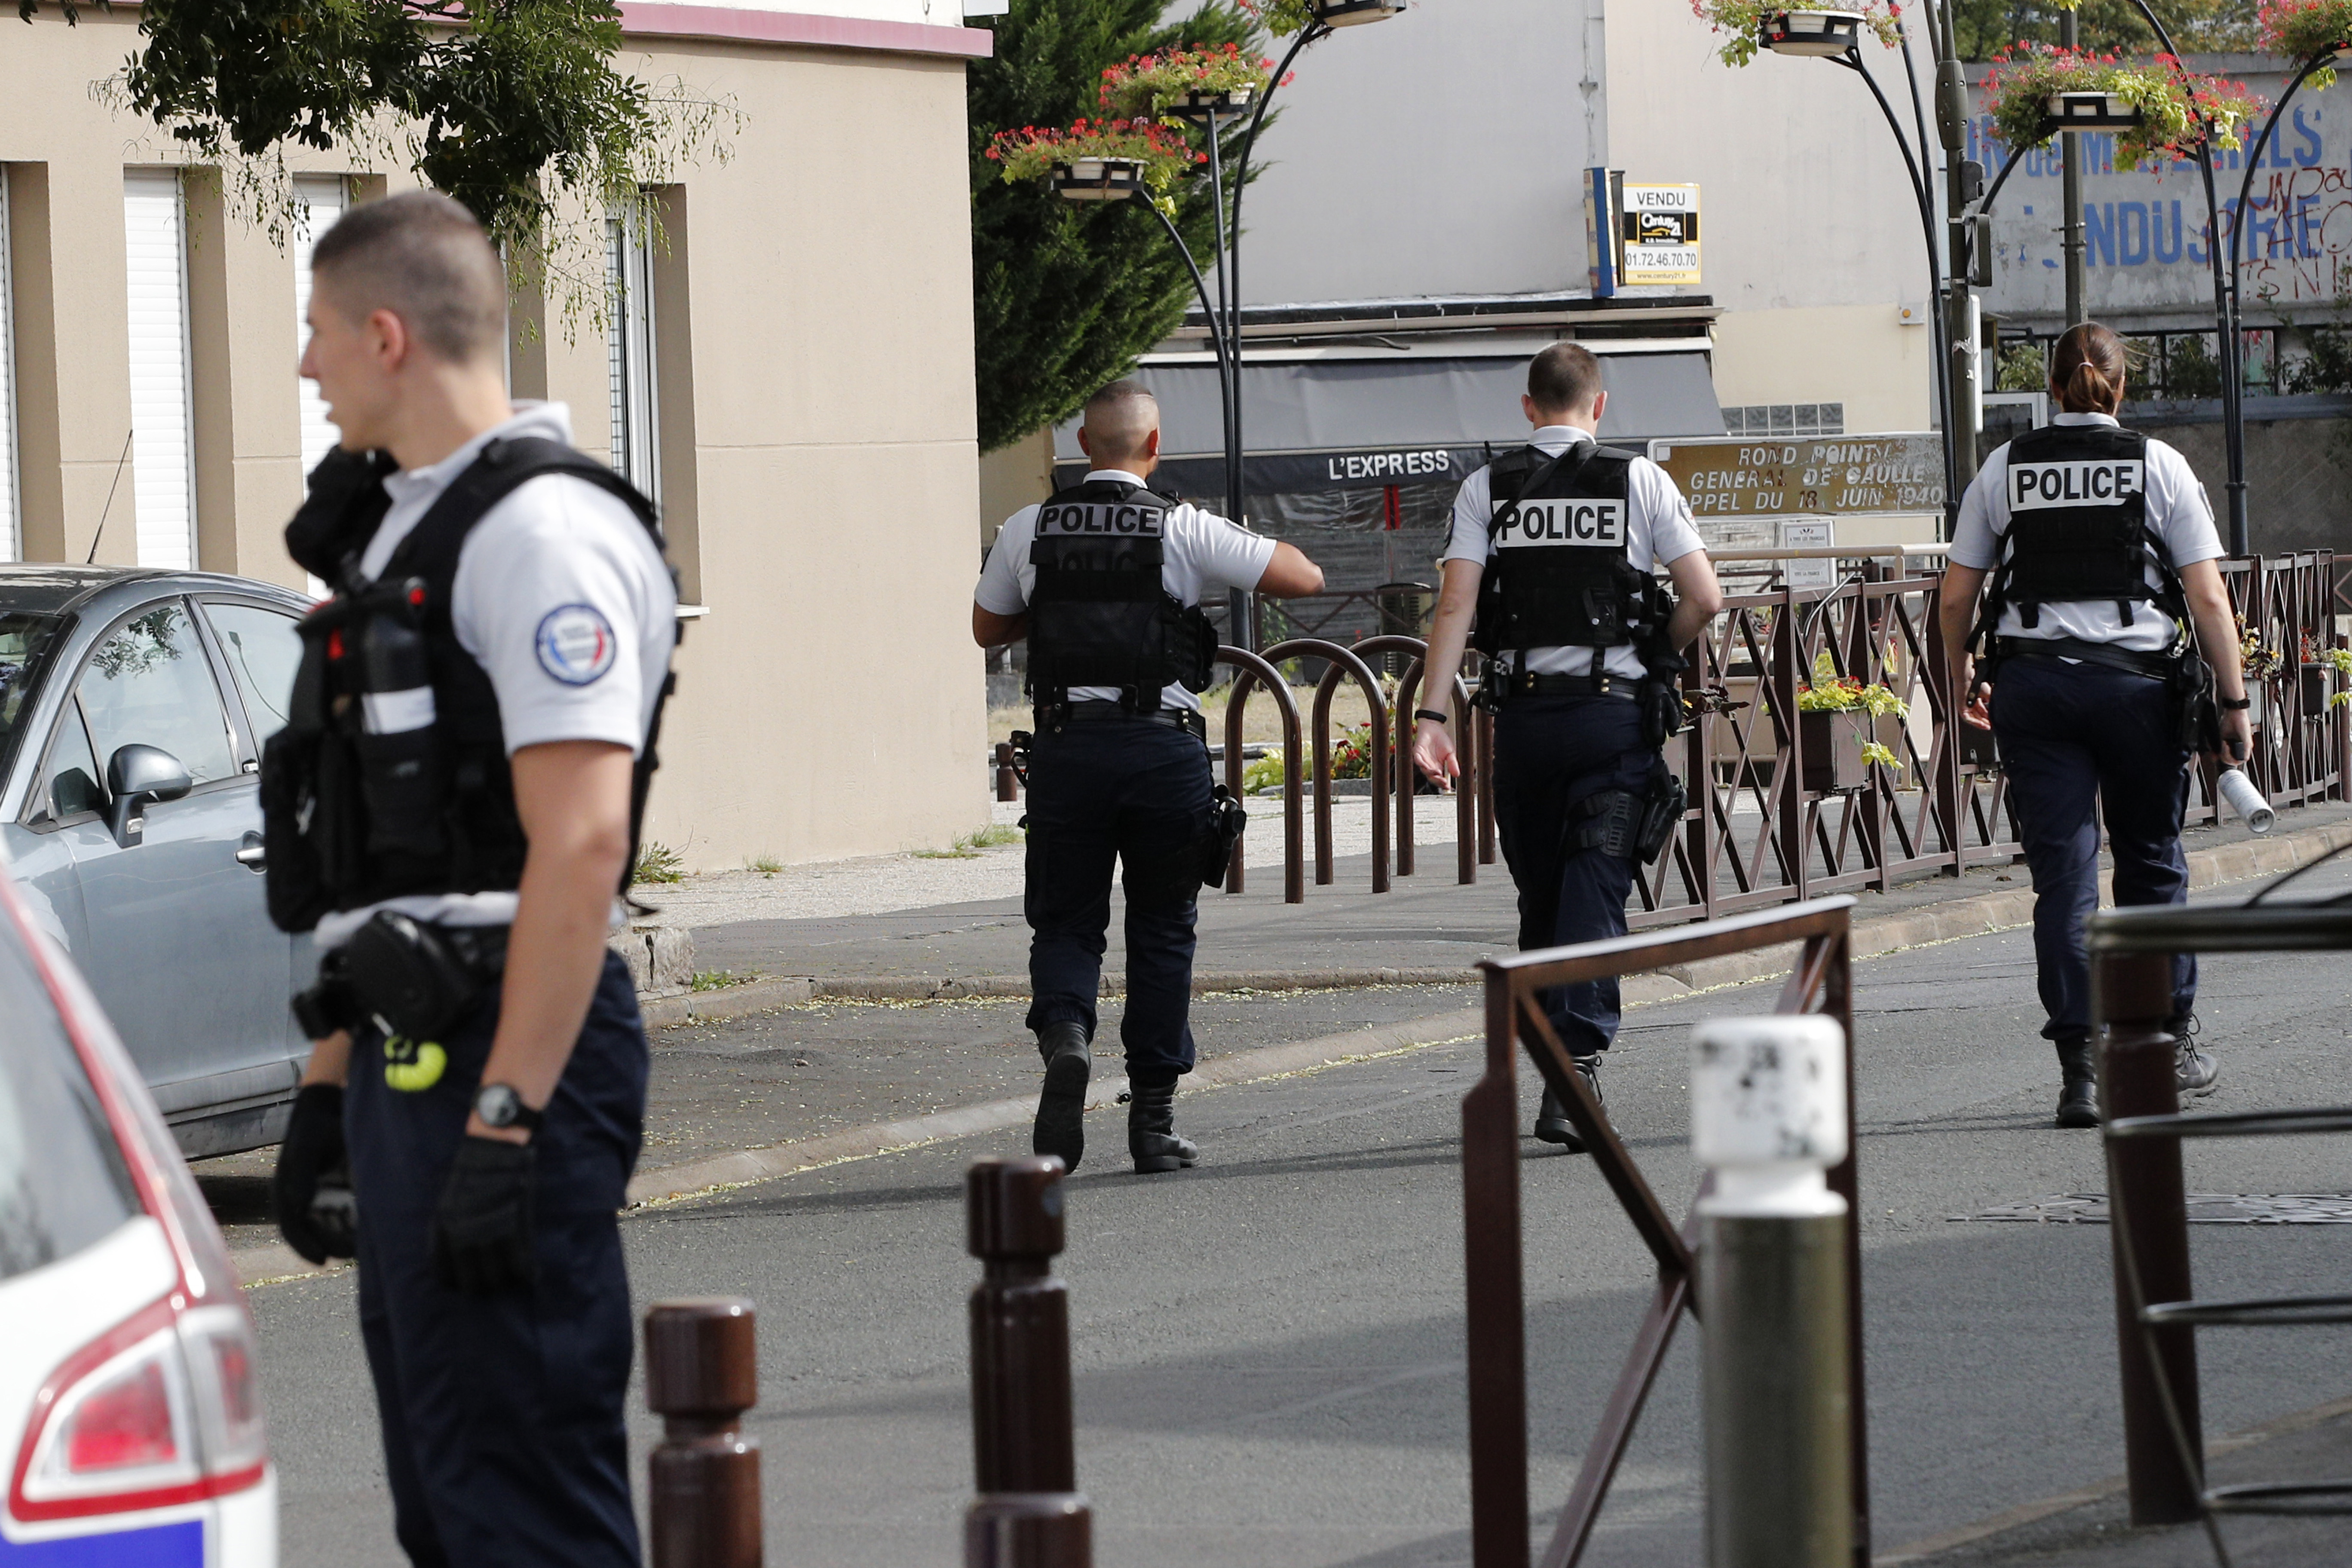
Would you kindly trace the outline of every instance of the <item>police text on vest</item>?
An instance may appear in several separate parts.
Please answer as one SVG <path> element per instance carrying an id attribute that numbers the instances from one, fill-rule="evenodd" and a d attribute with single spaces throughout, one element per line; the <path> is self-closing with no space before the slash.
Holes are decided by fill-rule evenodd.
<path id="1" fill-rule="evenodd" d="M 1165 509 L 1148 505 L 1072 502 L 1044 505 L 1035 522 L 1038 535 L 1163 537 Z"/>
<path id="2" fill-rule="evenodd" d="M 1626 503 L 1623 500 L 1571 498 L 1527 500 L 1495 532 L 1496 547 L 1604 547 L 1622 550 L 1626 542 L 1625 523 Z"/>
<path id="3" fill-rule="evenodd" d="M 2144 491 L 2144 462 L 2136 460 L 2077 460 L 2010 465 L 2008 486 L 2011 511 L 2063 507 L 2119 505 Z"/>

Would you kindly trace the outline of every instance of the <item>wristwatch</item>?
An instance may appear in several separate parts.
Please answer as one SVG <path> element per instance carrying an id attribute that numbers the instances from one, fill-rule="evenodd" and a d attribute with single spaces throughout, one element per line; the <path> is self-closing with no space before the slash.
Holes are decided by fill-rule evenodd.
<path id="1" fill-rule="evenodd" d="M 528 1107 L 513 1086 L 502 1083 L 490 1083 L 481 1087 L 475 1097 L 473 1110 L 484 1124 L 494 1129 L 520 1128 L 527 1131 L 536 1131 L 543 1119 L 543 1111 Z"/>

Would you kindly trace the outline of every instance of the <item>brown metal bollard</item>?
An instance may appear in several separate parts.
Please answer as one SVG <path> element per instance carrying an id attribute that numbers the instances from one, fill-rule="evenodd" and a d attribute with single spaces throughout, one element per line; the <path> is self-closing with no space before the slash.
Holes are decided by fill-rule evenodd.
<path id="1" fill-rule="evenodd" d="M 1019 799 L 1018 777 L 1013 765 L 1013 747 L 1010 742 L 997 742 L 994 749 L 995 765 L 995 799 L 1000 802 L 1013 802 Z"/>
<path id="2" fill-rule="evenodd" d="M 758 1439 L 740 1431 L 740 1415 L 757 1403 L 754 1304 L 748 1300 L 719 1298 L 656 1303 L 645 1315 L 647 1404 L 665 1419 L 665 1437 L 649 1457 L 652 1568 L 758 1568 L 763 1563 Z"/>
<path id="3" fill-rule="evenodd" d="M 2201 1419 L 2194 1330 L 2185 1322 L 2144 1330 L 2137 1315 L 2139 1302 L 2185 1302 L 2192 1298 L 2182 1161 L 2179 1138 L 2150 1138 L 2107 1142 L 2108 1178 L 2117 1222 L 2110 1229 L 2116 1258 L 2119 1360 L 2131 1519 L 2136 1525 L 2188 1521 L 2201 1517 L 2201 1481 L 2185 1461 L 2164 1405 L 2168 1387 L 2190 1445 L 2201 1446 Z M 2105 1120 L 2179 1113 L 2175 1037 L 2165 1030 L 2172 1011 L 2172 957 L 2168 954 L 2106 954 L 2095 959 L 2094 1026 L 2105 1026 L 2099 1044 L 2100 1111 Z M 2137 1300 L 2130 1287 L 2128 1263 L 2137 1268 Z"/>
<path id="4" fill-rule="evenodd" d="M 1066 1287 L 1052 1271 L 1050 1259 L 1064 1248 L 1063 1163 L 1055 1156 L 977 1161 L 967 1175 L 968 1246 L 986 1272 L 969 1300 L 976 1488 L 980 1494 L 966 1514 L 965 1568 L 1091 1568 L 1091 1512 L 1086 1499 L 1076 1491 Z"/>

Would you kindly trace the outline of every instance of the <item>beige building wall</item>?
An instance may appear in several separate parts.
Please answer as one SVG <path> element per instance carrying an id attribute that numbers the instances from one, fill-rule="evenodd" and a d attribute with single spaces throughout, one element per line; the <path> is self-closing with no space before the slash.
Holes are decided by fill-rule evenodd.
<path id="1" fill-rule="evenodd" d="M 1703 287 L 1726 312 L 1716 323 L 1715 382 L 1724 405 L 1843 402 L 1848 433 L 1926 429 L 1932 424 L 1932 353 L 1927 328 L 1903 323 L 1902 306 L 1924 306 L 1929 297 L 1925 245 L 1901 154 L 1865 84 L 1829 61 L 1762 55 L 1742 68 L 1725 66 L 1716 56 L 1722 41 L 1684 5 L 1657 0 L 1609 4 L 1606 16 L 1607 162 L 1633 181 L 1700 184 Z M 1908 110 L 1900 57 L 1866 39 L 1865 59 L 1892 102 Z"/>
<path id="2" fill-rule="evenodd" d="M 968 635 L 980 487 L 974 430 L 963 61 L 950 53 L 665 37 L 625 46 L 622 66 L 653 80 L 675 76 L 740 110 L 729 160 L 688 164 L 658 195 L 672 238 L 653 267 L 663 489 L 687 598 L 701 607 L 681 650 L 646 832 L 697 868 L 725 868 L 762 855 L 792 862 L 942 844 L 988 820 L 982 663 Z M 99 561 L 129 563 L 134 552 L 122 182 L 124 163 L 173 162 L 170 138 L 96 101 L 89 90 L 137 47 L 133 7 L 66 26 L 48 10 L 0 52 L 0 155 L 10 194 L 24 529 L 27 559 L 82 560 L 104 513 Z M 229 211 L 215 182 L 197 173 L 188 182 L 188 291 L 199 563 L 205 568 L 299 584 L 279 533 L 301 495 L 292 261 Z M 568 337 L 560 323 L 514 344 L 514 389 L 570 403 L 581 447 L 609 455 L 606 345 L 595 326 Z M 289 160 L 301 172 L 362 174 L 346 160 L 309 154 Z M 396 168 L 362 183 L 362 196 L 415 183 Z M 891 24 L 919 44 L 954 28 Z M 547 312 L 523 298 L 518 322 Z"/>

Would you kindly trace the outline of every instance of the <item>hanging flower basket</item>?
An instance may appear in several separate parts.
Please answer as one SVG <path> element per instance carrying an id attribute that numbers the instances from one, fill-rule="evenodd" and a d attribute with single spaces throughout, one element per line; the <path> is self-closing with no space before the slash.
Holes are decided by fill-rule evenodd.
<path id="1" fill-rule="evenodd" d="M 1067 163 L 1055 163 L 1049 176 L 1054 192 L 1066 200 L 1127 201 L 1146 189 L 1144 165 L 1134 160 L 1112 158 L 1080 158 Z"/>
<path id="2" fill-rule="evenodd" d="M 1314 25 L 1337 27 L 1382 20 L 1404 11 L 1407 0 L 1238 0 L 1244 10 L 1263 22 L 1272 37 L 1284 37 Z"/>
<path id="3" fill-rule="evenodd" d="M 1104 69 L 1097 97 L 1106 113 L 1137 122 L 1173 119 L 1199 122 L 1233 117 L 1247 110 L 1268 87 L 1274 63 L 1229 44 L 1219 48 L 1176 47 L 1136 57 Z"/>
<path id="4" fill-rule="evenodd" d="M 2261 7 L 2257 20 L 2258 46 L 2263 51 L 2300 62 L 2352 52 L 2352 0 L 2273 0 Z M 2315 90 L 2331 85 L 2336 76 L 2331 65 L 2321 68 L 2307 79 Z"/>
<path id="5" fill-rule="evenodd" d="M 1864 732 L 1866 717 L 1857 712 L 1819 710 L 1800 712 L 1799 721 L 1803 763 L 1800 784 L 1806 793 L 1829 794 L 1861 788 L 1867 783 Z"/>
<path id="6" fill-rule="evenodd" d="M 2046 112 L 2063 130 L 2131 130 L 2145 123 L 2145 113 L 2116 92 L 2074 91 L 2051 94 L 2045 100 Z"/>
<path id="7" fill-rule="evenodd" d="M 1767 14 L 1759 23 L 1759 42 L 1772 52 L 1798 56 L 1841 57 L 1859 44 L 1864 19 L 1860 13 L 1847 11 L 1805 10 Z"/>
<path id="8" fill-rule="evenodd" d="M 1328 26 L 1336 27 L 1383 20 L 1401 13 L 1406 8 L 1404 0 L 1312 0 L 1312 8 L 1316 20 Z"/>
<path id="9" fill-rule="evenodd" d="M 2062 130 L 2114 132 L 2116 168 L 2136 169 L 2143 161 L 2168 162 L 2196 157 L 2210 127 L 2215 146 L 2240 147 L 2242 125 L 2260 112 L 2261 103 L 2242 85 L 2184 71 L 2175 58 L 2161 55 L 2146 63 L 2053 46 L 2019 42 L 1995 54 L 1984 82 L 1997 137 L 2013 157 L 2029 148 L 2045 145 Z"/>
<path id="10" fill-rule="evenodd" d="M 1079 121 L 1065 131 L 1027 127 L 997 133 L 983 155 L 1002 164 L 1005 181 L 1041 180 L 1067 200 L 1120 201 L 1143 194 L 1165 212 L 1173 212 L 1169 193 L 1182 175 L 1207 156 L 1190 146 L 1179 132 L 1153 123 L 1123 120 Z"/>
<path id="11" fill-rule="evenodd" d="M 1868 683 L 1837 675 L 1831 657 L 1826 651 L 1816 658 L 1813 681 L 1799 687 L 1797 695 L 1799 739 L 1803 753 L 1800 787 L 1810 793 L 1832 793 L 1864 788 L 1870 782 L 1869 766 L 1901 767 L 1894 752 L 1875 738 L 1875 721 L 1881 718 L 1904 719 L 1908 709 L 1894 690 L 1880 681 Z"/>
<path id="12" fill-rule="evenodd" d="M 1726 65 L 1741 66 L 1753 59 L 1760 47 L 1789 54 L 1835 57 L 1854 47 L 1865 30 L 1888 47 L 1897 47 L 1903 39 L 1897 0 L 1852 0 L 1838 8 L 1792 7 L 1784 0 L 1688 0 L 1693 14 L 1725 38 L 1718 54 Z"/>

